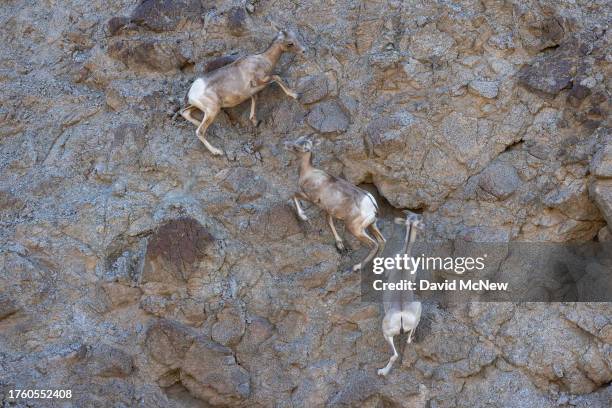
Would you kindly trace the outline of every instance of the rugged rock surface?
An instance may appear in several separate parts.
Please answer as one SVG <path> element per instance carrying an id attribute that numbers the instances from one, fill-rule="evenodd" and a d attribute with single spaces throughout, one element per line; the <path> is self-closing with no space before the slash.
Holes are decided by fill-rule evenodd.
<path id="1" fill-rule="evenodd" d="M 288 200 L 296 183 L 296 163 L 281 142 L 314 132 L 322 140 L 315 163 L 356 183 L 368 183 L 384 205 L 383 232 L 391 237 L 392 207 L 423 210 L 428 226 L 426 239 L 522 240 L 555 242 L 609 240 L 612 221 L 612 142 L 609 129 L 610 61 L 609 5 L 604 1 L 410 2 L 277 2 L 182 0 L 32 2 L 11 0 L 0 5 L 0 287 L 0 389 L 73 389 L 73 399 L 62 406 L 202 407 L 207 406 L 408 406 L 412 407 L 557 406 L 608 407 L 610 399 L 612 325 L 610 304 L 516 304 L 427 305 L 413 345 L 401 346 L 403 358 L 386 380 L 375 375 L 390 353 L 380 333 L 381 306 L 360 301 L 359 276 L 341 273 L 364 249 L 340 256 L 323 217 L 310 207 L 311 223 L 298 223 Z M 261 93 L 258 103 L 259 128 L 251 125 L 246 104 L 221 114 L 209 130 L 210 141 L 226 150 L 226 157 L 212 157 L 194 135 L 194 126 L 174 117 L 191 80 L 222 56 L 262 51 L 274 35 L 267 18 L 298 31 L 308 48 L 308 57 L 283 56 L 278 70 L 301 95 L 294 101 L 274 85 Z M 25 406 L 4 400 L 7 406 Z"/>

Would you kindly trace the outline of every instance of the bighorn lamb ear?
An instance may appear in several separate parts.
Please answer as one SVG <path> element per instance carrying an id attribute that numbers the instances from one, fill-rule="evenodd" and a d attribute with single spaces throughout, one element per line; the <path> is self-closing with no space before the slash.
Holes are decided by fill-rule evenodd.
<path id="1" fill-rule="evenodd" d="M 322 142 L 321 139 L 314 137 L 312 137 L 311 140 L 313 144 L 313 147 L 319 146 Z"/>

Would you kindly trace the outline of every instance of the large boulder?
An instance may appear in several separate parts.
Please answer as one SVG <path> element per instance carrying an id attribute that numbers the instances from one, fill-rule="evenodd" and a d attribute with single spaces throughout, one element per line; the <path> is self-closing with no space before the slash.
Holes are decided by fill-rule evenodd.
<path id="1" fill-rule="evenodd" d="M 85 363 L 89 372 L 101 377 L 125 377 L 131 374 L 134 369 L 134 365 L 132 356 L 120 349 L 104 344 L 98 344 L 89 349 L 85 358 Z"/>
<path id="2" fill-rule="evenodd" d="M 231 349 L 213 341 L 208 340 L 192 328 L 174 321 L 162 319 L 151 324 L 146 333 L 145 346 L 150 357 L 163 365 L 168 369 L 159 379 L 164 383 L 168 381 L 168 374 L 178 372 L 178 377 L 173 377 L 175 381 L 180 381 L 195 397 L 213 405 L 225 405 L 238 403 L 250 395 L 250 374 L 237 363 Z"/>
<path id="3" fill-rule="evenodd" d="M 485 169 L 480 176 L 478 184 L 480 188 L 500 200 L 503 200 L 509 197 L 521 184 L 521 180 L 515 168 L 509 164 L 501 163 L 494 163 Z"/>
<path id="4" fill-rule="evenodd" d="M 491 99 L 496 98 L 498 94 L 499 86 L 499 81 L 475 80 L 469 82 L 468 89 L 472 92 L 484 98 Z"/>
<path id="5" fill-rule="evenodd" d="M 349 117 L 338 101 L 333 100 L 329 100 L 317 104 L 311 109 L 306 118 L 307 123 L 316 130 L 321 133 L 342 133 L 346 131 L 350 123 Z"/>
<path id="6" fill-rule="evenodd" d="M 226 346 L 232 346 L 238 344 L 244 333 L 246 328 L 245 319 L 242 312 L 239 307 L 228 305 L 217 314 L 217 320 L 212 327 L 212 339 L 219 343 Z"/>
<path id="7" fill-rule="evenodd" d="M 463 163 L 467 163 L 477 157 L 484 146 L 486 141 L 485 138 L 488 135 L 483 135 L 478 132 L 478 122 L 477 118 L 466 115 L 457 112 L 453 112 L 442 120 L 442 133 L 446 142 L 456 156 L 457 160 Z"/>
<path id="8" fill-rule="evenodd" d="M 145 343 L 145 348 L 152 359 L 168 367 L 173 368 L 180 367 L 183 359 L 193 343 L 196 339 L 196 335 L 190 327 L 171 320 L 161 319 L 149 326 L 146 332 Z"/>
<path id="9" fill-rule="evenodd" d="M 226 406 L 239 403 L 250 396 L 251 391 L 250 386 L 250 374 L 238 364 L 230 349 L 219 344 L 202 340 L 194 343 L 188 352 L 181 368 L 181 381 L 193 395 L 213 405 Z"/>
<path id="10" fill-rule="evenodd" d="M 577 72 L 578 66 L 584 56 L 587 46 L 576 41 L 571 41 L 550 52 L 538 57 L 532 62 L 522 68 L 519 73 L 519 83 L 523 85 L 530 90 L 542 92 L 549 95 L 555 95 L 565 88 L 569 88 L 573 79 Z"/>
<path id="11" fill-rule="evenodd" d="M 328 80 L 326 76 L 322 74 L 312 75 L 300 79 L 297 90 L 300 94 L 300 103 L 309 104 L 317 102 L 321 100 L 327 96 L 329 92 L 328 85 Z"/>

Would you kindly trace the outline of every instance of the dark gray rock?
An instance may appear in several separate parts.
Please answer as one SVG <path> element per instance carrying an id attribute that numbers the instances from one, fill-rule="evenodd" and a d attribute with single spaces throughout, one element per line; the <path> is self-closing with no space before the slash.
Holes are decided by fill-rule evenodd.
<path id="1" fill-rule="evenodd" d="M 566 58 L 548 57 L 537 61 L 525 68 L 519 73 L 520 82 L 531 89 L 544 92 L 555 95 L 559 93 L 564 88 L 568 87 L 572 78 L 573 63 L 571 58 Z"/>
<path id="2" fill-rule="evenodd" d="M 329 92 L 328 85 L 328 81 L 326 76 L 322 74 L 313 75 L 302 78 L 299 83 L 297 89 L 300 95 L 300 103 L 309 104 L 320 101 L 327 96 Z"/>
<path id="3" fill-rule="evenodd" d="M 240 6 L 235 6 L 226 12 L 227 18 L 228 31 L 235 36 L 240 36 L 245 34 L 246 27 L 248 15 L 244 7 Z"/>
<path id="4" fill-rule="evenodd" d="M 307 123 L 316 130 L 321 133 L 343 133 L 348 129 L 349 123 L 349 118 L 337 100 L 329 100 L 317 104 L 311 109 L 306 118 Z"/>
<path id="5" fill-rule="evenodd" d="M 575 41 L 571 41 L 555 50 L 542 56 L 538 57 L 532 62 L 521 69 L 518 74 L 519 82 L 530 90 L 539 91 L 552 95 L 558 94 L 561 90 L 569 87 L 573 78 L 577 71 L 577 67 L 581 60 L 584 56 L 584 52 L 579 43 Z"/>
<path id="6" fill-rule="evenodd" d="M 578 108 L 584 99 L 588 97 L 591 93 L 591 89 L 578 83 L 578 81 L 574 81 L 572 88 L 568 95 L 568 102 L 572 107 Z"/>
<path id="7" fill-rule="evenodd" d="M 266 193 L 268 186 L 264 179 L 258 175 L 251 169 L 242 167 L 234 167 L 222 171 L 215 176 L 222 188 L 226 189 L 237 196 L 237 201 L 240 203 L 245 203 L 256 200 Z"/>
<path id="8" fill-rule="evenodd" d="M 495 163 L 486 168 L 480 176 L 478 184 L 480 188 L 496 197 L 498 200 L 504 200 L 514 193 L 521 184 L 521 180 L 518 175 L 516 169 L 510 165 L 502 163 Z"/>
<path id="9" fill-rule="evenodd" d="M 351 376 L 351 382 L 345 387 L 339 390 L 339 392 L 328 401 L 326 405 L 333 406 L 355 406 L 362 405 L 366 400 L 377 392 L 377 378 L 370 376 L 367 373 L 354 371 L 348 374 Z"/>
<path id="10" fill-rule="evenodd" d="M 182 54 L 180 49 L 174 43 L 163 42 L 152 40 L 136 40 L 118 39 L 110 43 L 108 49 L 109 55 L 125 64 L 128 69 L 138 72 L 160 72 L 164 73 L 182 68 L 187 63 L 188 59 Z"/>
<path id="11" fill-rule="evenodd" d="M 184 22 L 198 23 L 202 24 L 202 17 L 206 10 L 205 4 L 208 3 L 201 0 L 143 0 L 133 11 L 130 18 L 130 22 L 142 27 L 156 32 L 160 32 L 174 30 Z"/>
<path id="12" fill-rule="evenodd" d="M 107 24 L 107 27 L 110 35 L 113 36 L 117 34 L 120 30 L 130 23 L 131 19 L 128 17 L 121 16 L 119 17 L 114 17 L 109 20 Z"/>
<path id="13" fill-rule="evenodd" d="M 125 377 L 131 374 L 134 369 L 133 359 L 130 355 L 123 351 L 114 347 L 103 344 L 99 344 L 92 347 L 87 354 L 86 361 L 89 370 L 95 375 L 102 377 Z"/>
<path id="14" fill-rule="evenodd" d="M 285 203 L 277 203 L 265 209 L 260 210 L 253 216 L 249 222 L 249 227 L 248 232 L 254 236 L 260 236 L 264 235 L 268 237 L 272 240 L 283 240 L 291 236 L 302 232 L 302 228 L 295 213 L 295 210 Z"/>
<path id="15" fill-rule="evenodd" d="M 408 141 L 409 130 L 416 120 L 409 112 L 397 112 L 392 115 L 388 116 L 377 117 L 369 123 L 366 129 L 367 141 L 369 145 L 368 148 L 378 155 L 384 157 L 405 148 Z"/>
<path id="16" fill-rule="evenodd" d="M 215 58 L 208 62 L 204 66 L 204 72 L 207 73 L 227 65 L 235 61 L 240 57 L 237 55 L 230 55 L 228 56 L 224 56 Z"/>
<path id="17" fill-rule="evenodd" d="M 591 162 L 590 166 L 591 172 L 595 177 L 604 178 L 612 178 L 612 141 L 605 143 L 597 152 L 594 156 Z"/>

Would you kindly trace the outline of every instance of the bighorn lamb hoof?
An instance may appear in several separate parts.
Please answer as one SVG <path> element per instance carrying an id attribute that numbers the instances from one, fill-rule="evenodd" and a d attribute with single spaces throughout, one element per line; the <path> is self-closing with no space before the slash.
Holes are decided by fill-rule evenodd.
<path id="1" fill-rule="evenodd" d="M 382 368 L 377 371 L 378 375 L 382 376 L 386 376 L 388 374 L 389 370 L 384 368 Z"/>

